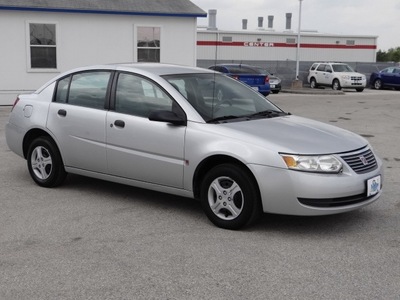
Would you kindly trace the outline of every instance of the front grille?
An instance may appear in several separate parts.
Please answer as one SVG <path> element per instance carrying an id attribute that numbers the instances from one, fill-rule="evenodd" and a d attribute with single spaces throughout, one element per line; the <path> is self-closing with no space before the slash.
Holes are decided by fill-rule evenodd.
<path id="1" fill-rule="evenodd" d="M 361 174 L 369 172 L 377 168 L 377 162 L 375 157 L 373 153 L 370 149 L 365 149 L 367 150 L 363 150 L 346 155 L 341 155 L 341 157 L 356 173 Z"/>
<path id="2" fill-rule="evenodd" d="M 360 76 L 351 76 L 351 80 L 355 80 L 360 81 L 362 80 L 362 77 Z"/>
<path id="3" fill-rule="evenodd" d="M 370 199 L 375 196 L 367 197 L 366 198 L 366 193 L 363 193 L 363 194 L 345 197 L 337 198 L 325 198 L 321 199 L 309 198 L 298 198 L 298 201 L 303 204 L 309 206 L 321 208 L 326 207 L 339 207 L 357 204 L 366 201 Z"/>

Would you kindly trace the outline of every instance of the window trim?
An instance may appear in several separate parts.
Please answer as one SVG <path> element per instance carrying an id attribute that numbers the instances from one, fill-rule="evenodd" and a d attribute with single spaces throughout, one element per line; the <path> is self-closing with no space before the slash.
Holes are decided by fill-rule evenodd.
<path id="1" fill-rule="evenodd" d="M 110 110 L 110 102 L 112 98 L 112 91 L 116 75 L 116 71 L 113 69 L 105 69 L 99 68 L 101 69 L 91 69 L 79 71 L 67 74 L 64 76 L 59 78 L 55 81 L 55 85 L 52 98 L 52 103 L 57 103 L 61 104 L 87 108 L 94 109 L 99 109 L 97 108 L 77 105 L 69 103 L 69 97 L 72 80 L 73 76 L 86 73 L 103 72 L 108 72 L 110 73 L 110 77 L 107 86 L 107 88 L 105 96 L 104 110 Z M 59 82 L 67 78 L 69 78 L 67 102 L 57 102 L 56 99 L 58 91 L 59 84 Z"/>
<path id="2" fill-rule="evenodd" d="M 133 62 L 138 62 L 138 49 L 159 49 L 160 53 L 160 64 L 163 60 L 162 58 L 162 54 L 163 36 L 164 36 L 163 31 L 163 26 L 159 24 L 134 24 L 133 52 Z M 143 47 L 139 47 L 137 46 L 138 40 L 138 28 L 140 28 L 141 27 L 156 27 L 160 29 L 160 46 L 158 47 L 153 47 L 149 48 Z"/>
<path id="3" fill-rule="evenodd" d="M 141 74 L 123 70 L 119 71 L 114 72 L 112 80 L 109 96 L 109 102 L 108 100 L 109 105 L 106 109 L 115 113 L 120 113 L 116 111 L 116 94 L 117 90 L 118 80 L 121 74 L 130 75 L 131 75 L 144 79 L 158 87 L 161 90 L 174 102 L 177 107 L 179 107 L 181 116 L 184 116 L 185 120 L 187 120 L 187 116 L 185 111 L 181 106 L 177 100 L 166 90 L 159 83 L 152 79 Z M 142 117 L 129 114 L 124 114 L 130 116 L 144 118 Z"/>
<path id="4" fill-rule="evenodd" d="M 25 22 L 26 38 L 26 69 L 28 73 L 59 73 L 59 46 L 60 42 L 59 31 L 59 23 L 56 21 L 52 21 L 28 20 Z M 55 25 L 56 43 L 55 45 L 48 45 L 46 46 L 53 48 L 53 46 L 56 50 L 56 68 L 32 68 L 31 65 L 31 47 L 32 47 L 30 43 L 30 24 L 46 24 Z"/>

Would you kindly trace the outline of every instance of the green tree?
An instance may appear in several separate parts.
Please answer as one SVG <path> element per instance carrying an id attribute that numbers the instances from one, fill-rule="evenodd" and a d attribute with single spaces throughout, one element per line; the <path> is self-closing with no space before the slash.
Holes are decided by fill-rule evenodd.
<path id="1" fill-rule="evenodd" d="M 387 61 L 387 53 L 385 51 L 379 50 L 378 51 L 376 55 L 376 61 L 379 62 L 383 62 Z"/>
<path id="2" fill-rule="evenodd" d="M 377 52 L 376 59 L 379 62 L 387 62 L 389 61 L 400 62 L 400 47 L 396 47 L 398 48 L 390 48 L 387 52 L 380 50 Z"/>

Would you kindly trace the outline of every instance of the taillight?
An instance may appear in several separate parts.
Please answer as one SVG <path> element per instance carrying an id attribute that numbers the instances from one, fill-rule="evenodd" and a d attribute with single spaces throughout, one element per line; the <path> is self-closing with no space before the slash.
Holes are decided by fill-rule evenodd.
<path id="1" fill-rule="evenodd" d="M 233 78 L 237 80 L 239 80 L 239 76 L 237 75 L 232 75 L 232 79 Z"/>
<path id="2" fill-rule="evenodd" d="M 265 84 L 269 83 L 269 76 L 266 76 L 265 79 Z"/>
<path id="3" fill-rule="evenodd" d="M 19 101 L 20 100 L 18 96 L 16 99 L 17 100 L 15 100 L 11 110 L 11 112 Z"/>

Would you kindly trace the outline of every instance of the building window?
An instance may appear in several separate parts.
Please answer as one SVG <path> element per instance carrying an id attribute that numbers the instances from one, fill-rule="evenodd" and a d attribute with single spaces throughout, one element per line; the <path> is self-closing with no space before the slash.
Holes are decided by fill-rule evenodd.
<path id="1" fill-rule="evenodd" d="M 355 40 L 346 40 L 346 45 L 349 46 L 354 46 L 355 44 Z"/>
<path id="2" fill-rule="evenodd" d="M 30 69 L 57 69 L 56 40 L 56 24 L 49 24 L 29 23 L 30 53 Z"/>
<path id="3" fill-rule="evenodd" d="M 160 62 L 160 27 L 137 27 L 137 62 Z"/>
<path id="4" fill-rule="evenodd" d="M 287 38 L 286 41 L 287 44 L 295 44 L 296 43 L 296 39 L 294 38 Z"/>
<path id="5" fill-rule="evenodd" d="M 222 39 L 223 42 L 232 42 L 233 41 L 232 36 L 223 36 Z"/>

